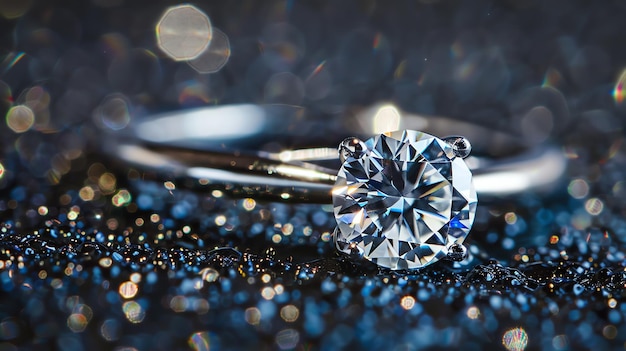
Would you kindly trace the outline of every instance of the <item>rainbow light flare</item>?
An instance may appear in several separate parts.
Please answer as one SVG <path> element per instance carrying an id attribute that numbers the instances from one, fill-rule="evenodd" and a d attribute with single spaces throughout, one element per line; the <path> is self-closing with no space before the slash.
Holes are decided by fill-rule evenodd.
<path id="1" fill-rule="evenodd" d="M 2 63 L 2 66 L 6 66 L 5 67 L 3 71 L 3 74 L 7 72 L 14 66 L 25 56 L 25 52 L 20 52 L 18 53 L 11 53 L 6 56 Z"/>
<path id="2" fill-rule="evenodd" d="M 626 70 L 624 70 L 617 81 L 614 88 L 612 93 L 614 101 L 618 104 L 622 104 L 625 98 L 624 85 L 626 82 Z"/>

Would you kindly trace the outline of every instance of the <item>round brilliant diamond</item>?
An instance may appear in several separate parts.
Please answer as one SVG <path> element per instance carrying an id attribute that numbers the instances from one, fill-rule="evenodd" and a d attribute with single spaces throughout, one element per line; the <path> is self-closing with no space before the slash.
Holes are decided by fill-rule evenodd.
<path id="1" fill-rule="evenodd" d="M 449 255 L 455 245 L 460 245 L 468 234 L 473 222 L 477 203 L 477 197 L 471 179 L 471 172 L 461 157 L 457 157 L 452 145 L 434 136 L 418 131 L 407 130 L 378 135 L 365 141 L 366 151 L 347 156 L 339 172 L 333 191 L 334 212 L 338 225 L 334 234 L 335 245 L 343 253 L 358 254 L 380 266 L 395 270 L 421 268 Z"/>

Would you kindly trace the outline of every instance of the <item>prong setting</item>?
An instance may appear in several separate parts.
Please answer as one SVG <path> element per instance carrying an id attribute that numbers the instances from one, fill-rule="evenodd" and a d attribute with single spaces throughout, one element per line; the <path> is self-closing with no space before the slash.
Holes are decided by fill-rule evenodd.
<path id="1" fill-rule="evenodd" d="M 332 192 L 333 206 L 337 227 L 334 233 L 334 242 L 338 251 L 351 256 L 359 255 L 381 267 L 393 270 L 409 270 L 418 269 L 443 259 L 450 260 L 463 260 L 467 251 L 460 245 L 468 234 L 474 221 L 477 198 L 471 179 L 471 172 L 463 160 L 455 154 L 451 145 L 441 139 L 424 132 L 412 130 L 404 130 L 376 135 L 363 142 L 350 138 L 342 142 L 339 147 L 342 163 Z M 413 215 L 417 210 L 425 215 Z"/>
<path id="2" fill-rule="evenodd" d="M 464 159 L 470 155 L 472 148 L 471 144 L 468 139 L 462 136 L 449 136 L 442 139 L 451 146 L 455 155 Z"/>
<path id="3" fill-rule="evenodd" d="M 450 260 L 460 262 L 458 261 L 462 261 L 466 259 L 468 255 L 467 248 L 463 245 L 458 243 L 454 243 L 449 247 L 447 257 Z"/>
<path id="4" fill-rule="evenodd" d="M 338 148 L 338 152 L 340 160 L 343 164 L 347 158 L 352 157 L 356 159 L 360 158 L 364 155 L 367 148 L 363 141 L 355 137 L 350 137 L 345 139 L 339 144 Z"/>

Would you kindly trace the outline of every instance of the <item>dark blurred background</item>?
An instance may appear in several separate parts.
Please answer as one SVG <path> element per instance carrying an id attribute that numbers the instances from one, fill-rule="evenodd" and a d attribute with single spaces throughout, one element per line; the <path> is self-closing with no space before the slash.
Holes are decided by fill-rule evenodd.
<path id="1" fill-rule="evenodd" d="M 183 4 L 172 1 L 106 0 L 62 1 L 0 0 L 0 179 L 1 263 L 0 350 L 313 349 L 497 349 L 518 350 L 621 349 L 626 341 L 623 303 L 626 196 L 624 133 L 626 66 L 626 1 L 459 1 L 437 0 L 384 1 L 205 1 Z M 199 194 L 158 182 L 142 182 L 142 173 L 101 155 L 101 145 L 110 133 L 123 133 L 132 121 L 159 112 L 211 105 L 247 102 L 303 106 L 310 120 L 335 121 L 381 101 L 408 112 L 451 117 L 519 135 L 536 144 L 545 142 L 557 145 L 568 159 L 568 173 L 550 194 L 529 194 L 480 208 L 470 243 L 474 258 L 467 266 L 431 269 L 412 276 L 385 275 L 335 262 L 327 240 L 333 224 L 326 208 L 224 198 L 222 193 Z M 240 253 L 186 265 L 190 250 L 217 246 L 235 246 Z M 328 260 L 306 266 L 291 265 L 289 255 Z M 109 244 L 85 248 L 89 241 Z"/>
<path id="2" fill-rule="evenodd" d="M 123 94 L 134 113 L 215 103 L 260 102 L 301 104 L 319 113 L 339 113 L 349 106 L 370 104 L 381 99 L 392 101 L 405 110 L 436 114 L 506 126 L 528 112 L 532 99 L 536 106 L 547 106 L 552 116 L 554 129 L 562 130 L 580 118 L 584 112 L 601 109 L 616 110 L 617 102 L 612 94 L 626 58 L 622 49 L 624 5 L 619 1 L 606 1 L 601 4 L 565 1 L 538 2 L 530 1 L 405 1 L 389 4 L 373 1 L 200 2 L 194 5 L 207 15 L 211 24 L 226 35 L 229 43 L 228 62 L 216 72 L 204 74 L 184 62 L 174 62 L 158 45 L 156 31 L 158 21 L 173 2 L 109 1 L 66 2 L 2 1 L 3 95 L 10 91 L 16 104 L 23 91 L 40 85 L 50 96 L 49 109 L 54 115 L 45 126 L 59 131 L 92 119 L 93 112 L 109 93 Z M 186 28 L 174 14 L 166 27 L 183 35 Z M 43 120 L 37 126 L 44 129 Z"/>
<path id="3" fill-rule="evenodd" d="M 193 45 L 206 48 L 201 33 L 193 33 L 193 23 L 184 21 L 185 12 L 174 13 L 163 25 L 163 32 L 172 34 L 159 46 L 157 25 L 173 2 L 109 1 L 44 2 L 2 1 L 1 53 L 3 58 L 0 82 L 3 114 L 17 125 L 17 133 L 2 123 L 4 150 L 13 148 L 18 137 L 31 138 L 27 130 L 58 135 L 48 139 L 53 145 L 40 152 L 21 152 L 34 174 L 58 173 L 47 161 L 62 152 L 62 163 L 73 160 L 98 131 L 124 129 L 130 120 L 155 112 L 198 106 L 244 102 L 304 105 L 310 118 L 339 118 L 349 110 L 385 100 L 406 111 L 449 116 L 519 133 L 537 142 L 550 138 L 577 144 L 582 138 L 595 141 L 582 152 L 602 157 L 622 128 L 623 99 L 620 80 L 626 56 L 622 46 L 624 5 L 619 1 L 606 1 L 601 4 L 565 1 L 538 2 L 530 1 L 404 1 L 391 4 L 373 1 L 202 2 L 195 4 L 200 16 L 206 15 L 217 39 L 208 54 L 193 61 Z M 189 42 L 188 52 L 168 52 L 168 44 L 174 49 L 185 37 Z M 6 114 L 11 106 L 24 106 L 13 113 Z"/>

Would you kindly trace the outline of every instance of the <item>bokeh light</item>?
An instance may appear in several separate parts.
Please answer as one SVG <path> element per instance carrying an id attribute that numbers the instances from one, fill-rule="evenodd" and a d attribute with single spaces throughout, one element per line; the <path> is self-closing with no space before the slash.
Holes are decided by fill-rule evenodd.
<path id="1" fill-rule="evenodd" d="M 34 124 L 35 118 L 33 111 L 28 107 L 24 105 L 18 105 L 9 109 L 6 115 L 6 122 L 8 127 L 12 130 L 17 133 L 21 133 L 25 132 L 31 128 Z"/>
<path id="2" fill-rule="evenodd" d="M 67 322 L 68 327 L 72 332 L 77 333 L 82 332 L 86 327 L 88 323 L 87 319 L 86 318 L 83 314 L 73 313 L 75 314 L 72 314 L 68 317 Z"/>
<path id="3" fill-rule="evenodd" d="M 112 198 L 112 202 L 116 207 L 120 207 L 128 205 L 131 201 L 132 197 L 129 191 L 124 189 L 120 189 Z"/>
<path id="4" fill-rule="evenodd" d="M 188 340 L 188 344 L 191 349 L 195 351 L 209 351 L 211 343 L 210 342 L 210 336 L 209 332 L 203 331 L 205 332 L 198 332 L 191 335 Z"/>
<path id="5" fill-rule="evenodd" d="M 198 273 L 202 276 L 202 280 L 207 282 L 212 283 L 218 280 L 219 276 L 219 272 L 213 268 L 209 267 L 203 269 Z"/>
<path id="6" fill-rule="evenodd" d="M 107 257 L 102 257 L 98 262 L 100 266 L 104 268 L 110 268 L 113 262 L 111 258 Z"/>
<path id="7" fill-rule="evenodd" d="M 128 301 L 123 304 L 122 309 L 128 321 L 135 324 L 142 322 L 145 317 L 145 311 L 142 306 L 138 303 L 134 301 Z"/>
<path id="8" fill-rule="evenodd" d="M 108 341 L 113 341 L 117 340 L 119 336 L 120 330 L 119 322 L 115 319 L 108 319 L 103 322 L 100 328 L 100 333 L 103 338 Z"/>
<path id="9" fill-rule="evenodd" d="M 261 294 L 264 299 L 269 300 L 273 299 L 274 298 L 276 294 L 275 290 L 271 287 L 265 287 L 261 290 Z"/>
<path id="10" fill-rule="evenodd" d="M 250 198 L 247 198 L 243 200 L 242 203 L 243 208 L 247 211 L 253 211 L 256 206 L 256 202 L 254 199 Z"/>
<path id="11" fill-rule="evenodd" d="M 381 106 L 375 114 L 373 120 L 373 132 L 377 134 L 398 130 L 400 125 L 401 118 L 400 113 L 396 107 L 392 105 L 385 105 Z"/>
<path id="12" fill-rule="evenodd" d="M 50 128 L 50 111 L 49 109 L 51 101 L 50 93 L 42 86 L 37 85 L 22 93 L 18 98 L 18 102 L 31 109 L 34 115 L 34 127 L 39 130 L 48 131 Z"/>
<path id="13" fill-rule="evenodd" d="M 299 310 L 296 306 L 292 305 L 287 305 L 280 309 L 280 315 L 283 320 L 287 322 L 294 322 L 298 319 L 299 315 Z"/>
<path id="14" fill-rule="evenodd" d="M 21 0 L 17 1 L 13 0 L 0 0 L 0 16 L 1 16 L 7 19 L 14 19 L 18 18 L 22 16 L 31 8 L 32 4 L 32 0 Z"/>
<path id="15" fill-rule="evenodd" d="M 186 297 L 181 295 L 177 295 L 177 296 L 172 297 L 169 304 L 171 309 L 175 312 L 179 313 L 183 312 L 187 310 L 189 306 L 189 302 L 187 298 Z"/>
<path id="16" fill-rule="evenodd" d="M 130 275 L 130 281 L 137 284 L 141 282 L 142 278 L 142 275 L 139 273 L 137 272 L 135 272 Z"/>
<path id="17" fill-rule="evenodd" d="M 192 60 L 188 61 L 189 65 L 198 72 L 204 74 L 211 73 L 215 73 L 225 66 L 229 59 L 231 54 L 230 44 L 228 36 L 224 32 L 214 27 L 212 29 L 212 36 L 211 41 L 207 49 L 200 54 L 199 56 Z"/>
<path id="18" fill-rule="evenodd" d="M 595 216 L 601 214 L 604 208 L 604 204 L 603 201 L 597 198 L 589 198 L 585 203 L 585 210 L 590 214 Z"/>
<path id="19" fill-rule="evenodd" d="M 70 330 L 75 333 L 79 333 L 84 331 L 93 316 L 93 312 L 91 308 L 87 304 L 77 303 L 78 299 L 68 299 L 67 303 L 69 306 L 74 305 L 72 308 L 72 312 L 67 319 L 67 325 Z"/>
<path id="20" fill-rule="evenodd" d="M 607 305 L 611 308 L 616 308 L 618 304 L 616 299 L 614 298 L 610 298 L 607 303 Z"/>
<path id="21" fill-rule="evenodd" d="M 40 206 L 38 209 L 38 214 L 42 216 L 46 216 L 47 215 L 49 210 L 48 209 L 46 206 Z"/>
<path id="22" fill-rule="evenodd" d="M 170 181 L 166 181 L 165 183 L 164 181 L 164 186 L 167 190 L 171 192 L 172 191 L 176 189 L 176 185 L 172 182 Z"/>
<path id="23" fill-rule="evenodd" d="M 113 130 L 120 130 L 126 127 L 130 121 L 129 104 L 124 96 L 119 94 L 115 94 L 105 98 L 101 104 L 96 108 L 95 113 L 96 123 L 98 123 L 101 127 Z"/>
<path id="24" fill-rule="evenodd" d="M 127 281 L 121 284 L 120 285 L 118 291 L 121 296 L 125 299 L 130 299 L 136 296 L 136 295 L 138 291 L 138 287 L 136 283 L 131 281 Z"/>
<path id="25" fill-rule="evenodd" d="M 509 351 L 524 351 L 528 344 L 528 336 L 526 332 L 523 328 L 517 327 L 518 328 L 513 328 L 505 332 L 502 339 L 502 343 L 505 348 Z"/>
<path id="26" fill-rule="evenodd" d="M 244 315 L 244 317 L 247 323 L 251 325 L 257 325 L 260 323 L 261 317 L 261 313 L 259 309 L 255 307 L 251 307 L 247 309 L 246 308 Z"/>
<path id="27" fill-rule="evenodd" d="M 109 194 L 113 192 L 115 190 L 116 186 L 116 177 L 112 173 L 106 172 L 99 176 L 98 180 L 98 184 L 100 188 L 101 191 L 105 194 Z"/>
<path id="28" fill-rule="evenodd" d="M 181 5 L 173 7 L 167 9 L 158 22 L 156 29 L 157 41 L 159 48 L 171 58 L 177 61 L 188 61 L 198 58 L 208 47 L 212 38 L 212 30 L 211 23 L 207 15 L 195 6 L 189 5 Z"/>
<path id="29" fill-rule="evenodd" d="M 297 345 L 299 341 L 300 336 L 298 331 L 294 329 L 286 329 L 278 332 L 275 338 L 276 343 L 281 350 L 285 350 L 294 349 Z"/>
<path id="30" fill-rule="evenodd" d="M 568 188 L 568 192 L 573 198 L 580 199 L 584 198 L 588 195 L 589 191 L 589 186 L 587 182 L 585 180 L 581 179 L 573 179 L 569 184 L 567 190 Z"/>
<path id="31" fill-rule="evenodd" d="M 84 201 L 91 201 L 94 199 L 95 193 L 94 189 L 90 186 L 85 186 L 79 190 L 79 197 Z"/>
<path id="32" fill-rule="evenodd" d="M 471 319 L 476 319 L 480 316 L 480 312 L 479 308 L 475 306 L 472 306 L 468 308 L 467 313 L 467 317 Z"/>
<path id="33" fill-rule="evenodd" d="M 618 334 L 618 332 L 617 328 L 613 325 L 608 325 L 603 328 L 602 333 L 603 336 L 608 339 L 615 339 Z"/>
<path id="34" fill-rule="evenodd" d="M 415 298 L 409 295 L 405 295 L 407 296 L 402 297 L 400 301 L 400 304 L 402 308 L 406 310 L 410 310 L 414 308 L 415 304 Z"/>

